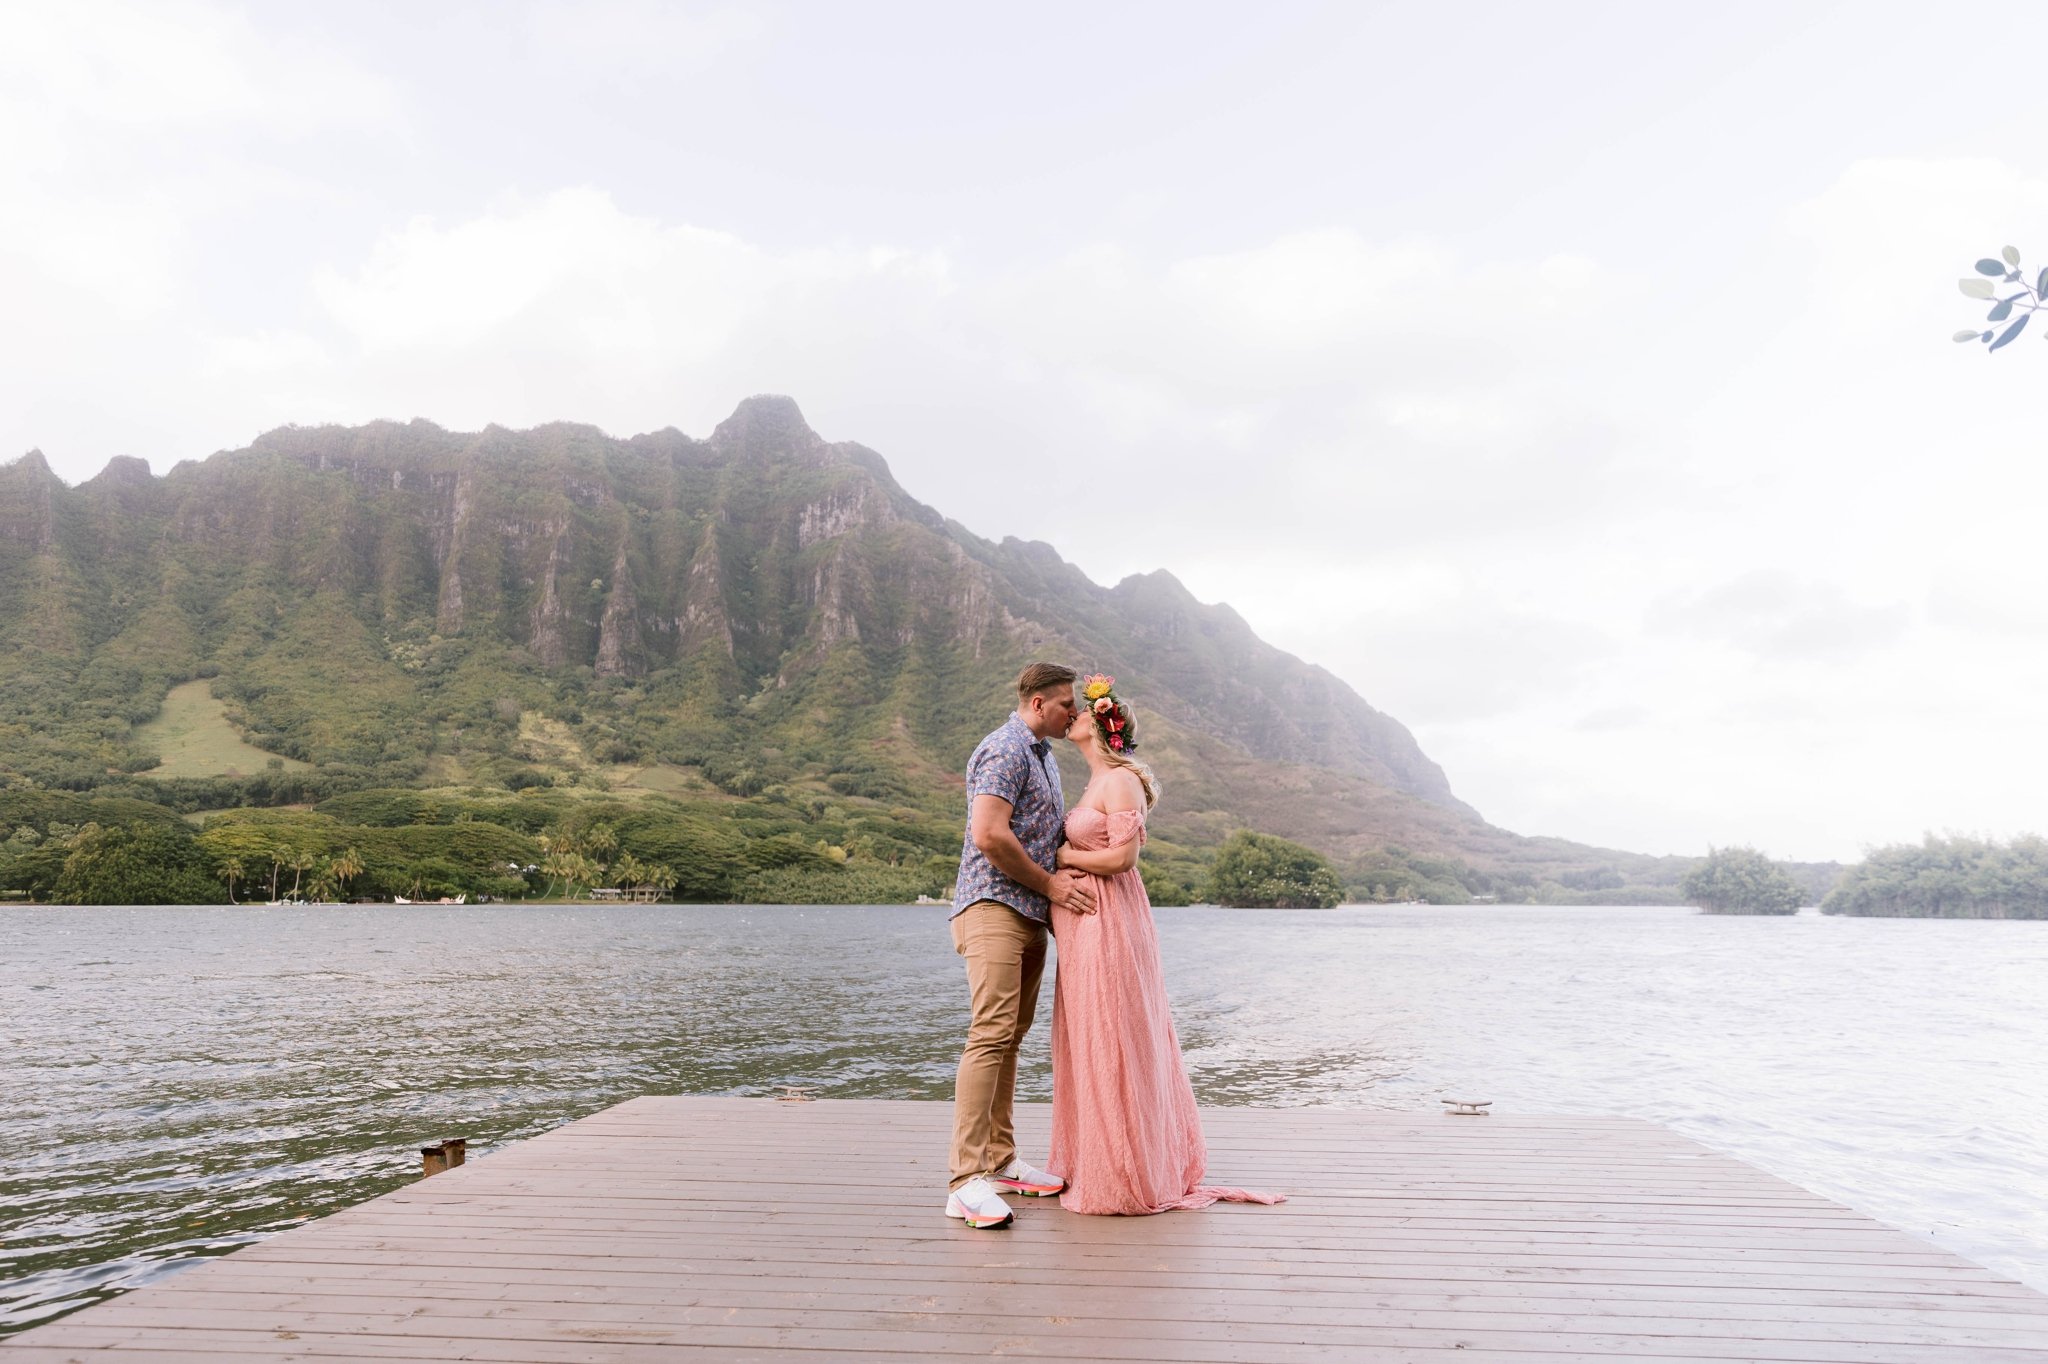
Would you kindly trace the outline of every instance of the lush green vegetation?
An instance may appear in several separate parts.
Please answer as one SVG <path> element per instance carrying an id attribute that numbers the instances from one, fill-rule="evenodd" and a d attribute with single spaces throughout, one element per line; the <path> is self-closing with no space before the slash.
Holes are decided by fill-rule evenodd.
<path id="1" fill-rule="evenodd" d="M 909 808 L 877 806 L 863 797 L 796 800 L 780 790 L 746 801 L 711 795 L 694 801 L 647 794 L 627 799 L 576 788 L 534 787 L 516 793 L 378 788 L 340 794 L 309 808 L 231 808 L 185 819 L 158 804 L 119 797 L 22 789 L 0 792 L 0 892 L 13 898 L 68 903 L 223 903 L 295 898 L 318 900 L 467 897 L 509 899 L 575 898 L 595 887 L 655 886 L 671 899 L 699 902 L 800 903 L 898 903 L 945 892 L 956 875 L 960 832 Z M 1142 870 L 1155 905 L 1182 905 L 1210 898 L 1210 854 L 1160 837 L 1149 844 Z"/>
<path id="2" fill-rule="evenodd" d="M 959 820 L 858 796 L 777 787 L 745 800 L 709 790 L 692 797 L 610 792 L 571 783 L 518 790 L 374 788 L 339 793 L 310 806 L 238 806 L 181 816 L 162 802 L 97 793 L 0 789 L 0 893 L 12 898 L 75 903 L 218 903 L 291 897 L 327 900 L 440 897 L 571 898 L 598 886 L 656 885 L 681 902 L 896 903 L 945 892 L 958 870 Z M 1533 884 L 1391 845 L 1341 867 L 1304 845 L 1241 829 L 1217 846 L 1192 845 L 1164 835 L 1151 839 L 1141 866 L 1154 904 L 1325 905 L 1341 901 L 1463 903 L 1488 896 L 1505 903 L 1647 903 L 1663 888 L 1629 884 L 1610 868 Z M 2004 845 L 1940 839 L 1921 848 L 1883 849 L 1845 878 L 1828 912 L 2014 917 L 2039 915 L 2048 899 L 2048 862 L 2039 839 Z M 1686 892 L 1719 911 L 1757 901 L 1785 910 L 1812 897 L 1747 849 L 1723 849 L 1695 870 Z"/>
<path id="3" fill-rule="evenodd" d="M 1794 915 L 1806 897 L 1801 887 L 1783 869 L 1755 849 L 1741 846 L 1711 849 L 1708 856 L 1683 876 L 1679 887 L 1687 902 L 1698 906 L 1710 913 L 1733 914 Z"/>
<path id="4" fill-rule="evenodd" d="M 1363 854 L 1343 868 L 1342 879 L 1345 899 L 1368 903 L 1426 902 L 1440 904 L 1469 904 L 1475 896 L 1495 894 L 1495 878 L 1454 857 L 1436 857 L 1413 852 L 1396 843 Z"/>
<path id="5" fill-rule="evenodd" d="M 338 797 L 312 810 L 244 808 L 209 815 L 198 828 L 159 807 L 124 799 L 29 791 L 0 792 L 0 891 L 17 898 L 73 903 L 206 903 L 298 897 L 315 899 L 574 896 L 597 886 L 653 885 L 680 900 L 797 903 L 899 902 L 942 891 L 953 880 L 957 855 L 897 835 L 894 820 L 832 804 L 816 810 L 772 802 L 681 802 L 653 796 L 631 802 L 542 790 L 497 796 L 374 790 Z"/>
<path id="6" fill-rule="evenodd" d="M 1821 905 L 1823 913 L 1887 917 L 2031 919 L 2048 918 L 2048 840 L 2028 834 L 2006 842 L 1959 836 L 1928 836 L 1922 843 L 1895 845 L 1870 850 L 1862 863 L 1850 867 Z"/>
<path id="7" fill-rule="evenodd" d="M 1216 903 L 1234 907 L 1279 908 L 1331 908 L 1342 901 L 1342 888 L 1329 859 L 1312 849 L 1275 836 L 1242 830 L 1230 837 L 1218 851 L 1210 875 L 1210 893 Z"/>
<path id="8" fill-rule="evenodd" d="M 139 825 L 105 827 L 93 822 L 62 842 L 65 856 L 49 889 L 49 899 L 62 904 L 187 904 L 211 902 L 218 893 L 211 880 L 209 861 L 194 839 L 180 831 L 157 826 Z"/>
<path id="9" fill-rule="evenodd" d="M 1676 885 L 1681 872 L 1666 859 L 1616 854 L 1589 863 L 1482 867 L 1462 856 L 1419 852 L 1400 844 L 1387 844 L 1338 862 L 1347 900 L 1360 903 L 1423 903 L 1453 905 L 1473 903 L 1540 904 L 1676 905 L 1682 902 Z"/>

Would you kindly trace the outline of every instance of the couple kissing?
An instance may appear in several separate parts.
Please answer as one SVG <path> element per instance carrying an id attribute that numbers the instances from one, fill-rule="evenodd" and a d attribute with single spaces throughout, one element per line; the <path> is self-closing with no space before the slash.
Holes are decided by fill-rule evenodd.
<path id="1" fill-rule="evenodd" d="M 972 1016 L 957 1075 L 947 1214 L 978 1230 L 1008 1226 L 1015 1215 L 1005 1196 L 1057 1197 L 1070 1213 L 1135 1215 L 1204 1207 L 1219 1201 L 1280 1203 L 1279 1195 L 1202 1184 L 1207 1150 L 1167 1002 L 1155 925 L 1137 862 L 1160 787 L 1136 756 L 1137 728 L 1129 706 L 1107 675 L 1085 677 L 1058 663 L 1033 663 L 1017 679 L 1017 711 L 976 747 L 966 769 L 968 821 L 951 921 L 953 944 L 965 963 Z M 1032 1166 L 1017 1153 L 1012 1109 L 1018 1052 L 1034 1018 L 1051 936 L 1058 953 L 1052 1032 L 1054 1091 L 1050 1172 Z M 1089 780 L 1071 812 L 1065 806 L 1051 739 L 1069 740 L 1087 765 Z"/>

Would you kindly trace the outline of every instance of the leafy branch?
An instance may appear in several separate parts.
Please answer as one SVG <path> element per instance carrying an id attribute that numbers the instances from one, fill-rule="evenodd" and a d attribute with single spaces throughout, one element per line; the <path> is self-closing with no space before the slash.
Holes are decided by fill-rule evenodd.
<path id="1" fill-rule="evenodd" d="M 1959 280 L 1959 289 L 1966 297 L 1993 302 L 1985 321 L 1994 324 L 2006 323 L 2003 328 L 1971 329 L 1956 332 L 1951 339 L 1958 343 L 1978 341 L 1988 344 L 1989 351 L 1995 351 L 2017 338 L 2033 314 L 2048 305 L 2048 267 L 2043 267 L 2031 286 L 2024 281 L 2019 267 L 2021 258 L 2017 247 L 2005 246 L 2000 257 L 1979 259 L 1975 265 L 1976 275 Z M 2018 290 L 2003 297 L 1998 296 L 2000 285 L 2019 284 Z"/>

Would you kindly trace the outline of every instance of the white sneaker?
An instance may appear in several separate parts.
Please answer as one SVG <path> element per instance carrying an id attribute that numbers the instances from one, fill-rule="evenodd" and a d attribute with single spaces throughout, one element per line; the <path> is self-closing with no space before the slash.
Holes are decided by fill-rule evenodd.
<path id="1" fill-rule="evenodd" d="M 1066 1181 L 1061 1177 L 1039 1170 L 1019 1158 L 995 1175 L 992 1182 L 1002 1191 L 1030 1197 L 1045 1197 L 1057 1195 L 1065 1189 Z"/>
<path id="2" fill-rule="evenodd" d="M 978 1229 L 994 1229 L 1009 1225 L 1014 1219 L 1014 1213 L 986 1177 L 977 1176 L 950 1192 L 945 1208 L 946 1215 L 963 1220 L 970 1227 Z"/>

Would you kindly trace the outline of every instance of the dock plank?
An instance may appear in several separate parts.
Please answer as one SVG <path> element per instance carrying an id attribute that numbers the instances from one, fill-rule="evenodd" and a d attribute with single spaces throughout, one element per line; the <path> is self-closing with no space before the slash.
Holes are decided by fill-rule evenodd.
<path id="1" fill-rule="evenodd" d="M 508 1364 L 609 1364 L 613 1361 L 1023 1358 L 1140 1361 L 1359 1361 L 1363 1364 L 1566 1364 L 1582 1360 L 1778 1360 L 1817 1364 L 2048 1364 L 2048 1296 L 1652 1124 L 1622 1118 L 1495 1115 L 1480 1119 L 1313 1109 L 1204 1111 L 1214 1182 L 1282 1189 L 1291 1202 L 1131 1219 L 1076 1217 L 1049 1200 L 1021 1200 L 1013 1229 L 975 1233 L 941 1215 L 950 1108 L 926 1102 L 641 1097 L 0 1343 L 4 1363 L 475 1359 Z M 1050 1116 L 1042 1105 L 1021 1106 L 1020 1136 L 1042 1158 Z"/>

